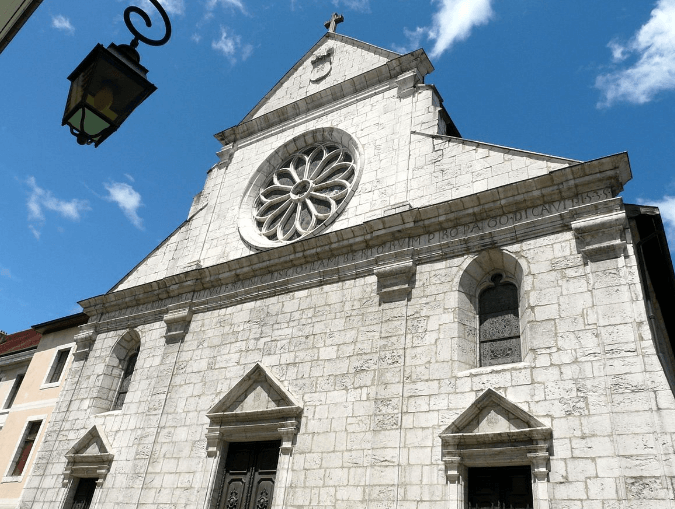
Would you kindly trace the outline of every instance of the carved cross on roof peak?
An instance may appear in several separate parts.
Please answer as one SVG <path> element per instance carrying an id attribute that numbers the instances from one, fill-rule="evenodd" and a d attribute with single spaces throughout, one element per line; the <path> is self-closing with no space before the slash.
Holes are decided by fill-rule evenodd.
<path id="1" fill-rule="evenodd" d="M 330 20 L 324 23 L 325 28 L 330 32 L 331 32 L 335 33 L 336 31 L 337 24 L 341 23 L 345 20 L 343 15 L 338 15 L 337 13 L 333 13 Z"/>

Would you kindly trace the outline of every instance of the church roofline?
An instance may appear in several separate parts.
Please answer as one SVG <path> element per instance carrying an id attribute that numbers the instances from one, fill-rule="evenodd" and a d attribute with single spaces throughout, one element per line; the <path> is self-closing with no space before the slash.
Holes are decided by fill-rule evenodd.
<path id="1" fill-rule="evenodd" d="M 530 207 L 550 201 L 570 199 L 583 193 L 603 188 L 611 188 L 613 197 L 623 190 L 623 185 L 631 179 L 631 173 L 628 155 L 624 152 L 591 161 L 570 165 L 540 176 L 422 207 L 411 209 L 370 220 L 364 223 L 210 266 L 174 274 L 161 279 L 86 299 L 79 302 L 87 314 L 91 316 L 169 299 L 173 302 L 184 299 L 191 293 L 200 292 L 257 276 L 379 245 L 391 240 L 394 233 L 397 238 L 414 237 L 458 225 L 516 211 L 523 207 Z M 556 213 L 555 218 L 544 219 L 550 228 L 568 229 L 570 221 L 604 208 L 621 206 L 619 197 L 583 207 Z M 237 291 L 218 297 L 199 298 L 202 306 L 222 306 L 215 301 L 231 302 L 243 302 L 251 298 L 259 297 L 267 292 L 262 285 L 247 291 Z M 531 221 L 510 227 L 522 239 L 539 234 L 538 227 L 530 226 Z M 429 254 L 424 250 L 418 255 L 430 262 L 434 256 L 447 256 L 448 248 L 431 246 Z M 361 275 L 373 270 L 367 263 L 361 263 L 356 270 Z M 304 283 L 290 283 L 289 288 L 297 289 L 315 280 L 303 278 Z M 462 237 L 457 249 L 469 249 L 473 245 Z M 144 316 L 155 316 L 158 310 L 140 312 Z M 282 291 L 275 282 L 273 292 Z M 118 327 L 113 319 L 108 327 Z M 318 282 L 329 275 L 319 276 Z"/>
<path id="2" fill-rule="evenodd" d="M 568 163 L 571 164 L 576 164 L 583 163 L 583 161 L 567 158 L 552 155 L 505 146 L 482 141 L 468 139 L 466 138 L 449 135 L 433 134 L 416 131 L 411 131 L 411 134 L 437 139 L 445 139 L 455 141 L 461 143 L 471 144 L 477 146 L 485 147 L 521 154 L 527 156 Z"/>
<path id="3" fill-rule="evenodd" d="M 432 72 L 434 68 L 423 49 L 419 49 L 410 53 L 396 57 L 382 65 L 339 83 L 257 117 L 248 120 L 214 135 L 217 140 L 224 146 L 239 140 L 249 137 L 285 122 L 305 113 L 309 112 L 391 80 L 410 70 L 416 69 L 422 77 Z"/>
<path id="4" fill-rule="evenodd" d="M 241 124 L 253 118 L 256 114 L 280 88 L 294 72 L 298 70 L 303 63 L 312 55 L 319 46 L 323 43 L 324 39 L 331 39 L 348 44 L 354 45 L 359 48 L 385 57 L 391 60 L 401 56 L 401 54 L 364 42 L 354 38 L 333 32 L 327 32 L 318 40 L 274 86 L 253 108 L 242 120 Z"/>

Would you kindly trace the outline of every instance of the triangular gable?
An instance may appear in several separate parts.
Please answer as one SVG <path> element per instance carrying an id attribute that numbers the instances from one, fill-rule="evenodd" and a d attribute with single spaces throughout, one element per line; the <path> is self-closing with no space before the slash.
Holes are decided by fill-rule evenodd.
<path id="1" fill-rule="evenodd" d="M 524 410 L 508 400 L 489 387 L 485 392 L 474 401 L 451 425 L 447 427 L 443 434 L 488 433 L 503 432 L 539 428 L 545 428 L 544 424 Z"/>
<path id="2" fill-rule="evenodd" d="M 309 95 L 361 74 L 399 56 L 399 54 L 340 34 L 328 32 L 299 60 L 246 116 L 241 122 L 245 122 Z"/>
<path id="3" fill-rule="evenodd" d="M 297 398 L 284 388 L 279 380 L 261 364 L 257 363 L 206 415 L 223 414 L 255 414 L 263 414 L 285 409 L 296 415 L 298 409 L 301 409 L 301 404 Z"/>
<path id="4" fill-rule="evenodd" d="M 110 469 L 114 456 L 108 440 L 103 431 L 98 425 L 94 425 L 81 439 L 77 441 L 65 455 L 67 459 L 67 463 L 64 473 L 64 479 L 63 484 L 66 485 L 74 478 L 98 478 L 97 485 L 101 486 Z"/>
<path id="5" fill-rule="evenodd" d="M 110 445 L 104 432 L 100 429 L 98 425 L 94 425 L 81 439 L 77 441 L 75 445 L 66 453 L 66 457 L 77 455 L 106 454 L 112 454 Z"/>
<path id="6" fill-rule="evenodd" d="M 299 419 L 303 409 L 300 401 L 282 385 L 280 381 L 263 365 L 257 363 L 207 414 L 210 423 L 207 429 L 207 456 L 216 457 L 218 445 L 223 441 L 248 441 L 281 439 L 281 450 L 284 454 L 290 452 L 293 440 L 299 428 Z"/>

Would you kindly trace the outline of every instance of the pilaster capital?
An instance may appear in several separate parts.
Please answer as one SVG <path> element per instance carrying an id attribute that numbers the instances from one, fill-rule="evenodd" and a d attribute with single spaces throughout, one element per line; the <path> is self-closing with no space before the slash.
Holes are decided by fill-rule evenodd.
<path id="1" fill-rule="evenodd" d="M 413 260 L 409 259 L 405 260 L 394 260 L 379 262 L 373 273 L 377 276 L 377 292 L 380 296 L 381 302 L 391 302 L 406 299 L 413 286 L 416 270 L 416 266 Z"/>
<path id="2" fill-rule="evenodd" d="M 168 306 L 167 312 L 164 316 L 163 320 L 166 325 L 165 340 L 167 344 L 176 343 L 181 342 L 187 334 L 193 313 L 190 303 L 179 303 Z"/>
<path id="3" fill-rule="evenodd" d="M 399 98 L 405 98 L 411 96 L 414 92 L 414 86 L 423 80 L 421 75 L 417 69 L 413 69 L 397 77 L 395 81 L 398 88 L 397 94 Z"/>
<path id="4" fill-rule="evenodd" d="M 444 456 L 443 460 L 445 467 L 445 471 L 446 479 L 449 483 L 454 484 L 458 482 L 460 475 L 459 469 L 461 462 L 461 457 L 457 456 Z"/>
<path id="5" fill-rule="evenodd" d="M 87 357 L 95 341 L 97 334 L 95 329 L 96 323 L 87 323 L 78 327 L 79 331 L 74 337 L 76 344 L 76 349 L 73 355 L 75 360 L 81 360 Z"/>
<path id="6" fill-rule="evenodd" d="M 538 482 L 543 482 L 547 480 L 549 472 L 549 468 L 548 464 L 550 456 L 549 456 L 548 452 L 536 452 L 534 453 L 528 453 L 528 458 L 531 462 L 532 471 L 533 475 Z"/>
<path id="7" fill-rule="evenodd" d="M 593 261 L 598 261 L 621 256 L 627 243 L 622 238 L 623 231 L 626 227 L 627 223 L 626 214 L 622 211 L 618 211 L 610 214 L 577 220 L 571 223 L 572 228 L 578 241 L 579 251 L 585 255 L 588 260 Z"/>

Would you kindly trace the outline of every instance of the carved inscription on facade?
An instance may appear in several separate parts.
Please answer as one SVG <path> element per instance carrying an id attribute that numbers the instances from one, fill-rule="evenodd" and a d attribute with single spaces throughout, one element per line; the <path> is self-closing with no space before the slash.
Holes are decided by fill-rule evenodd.
<path id="1" fill-rule="evenodd" d="M 228 293 L 318 271 L 338 268 L 344 265 L 356 263 L 370 259 L 375 256 L 411 248 L 418 248 L 435 245 L 461 238 L 482 234 L 540 218 L 563 212 L 569 209 L 594 202 L 612 198 L 611 189 L 604 189 L 599 191 L 588 192 L 570 199 L 561 200 L 528 208 L 518 211 L 474 222 L 419 236 L 399 239 L 384 243 L 376 247 L 351 252 L 340 256 L 330 257 L 310 263 L 271 272 L 240 281 L 229 283 L 219 288 L 217 293 Z"/>

